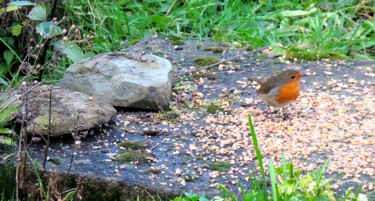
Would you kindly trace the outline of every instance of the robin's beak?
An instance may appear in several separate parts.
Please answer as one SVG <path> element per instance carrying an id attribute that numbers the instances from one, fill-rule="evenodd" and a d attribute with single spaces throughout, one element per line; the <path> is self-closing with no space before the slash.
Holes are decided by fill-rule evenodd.
<path id="1" fill-rule="evenodd" d="M 307 77 L 309 75 L 303 74 L 301 74 L 301 77 Z"/>

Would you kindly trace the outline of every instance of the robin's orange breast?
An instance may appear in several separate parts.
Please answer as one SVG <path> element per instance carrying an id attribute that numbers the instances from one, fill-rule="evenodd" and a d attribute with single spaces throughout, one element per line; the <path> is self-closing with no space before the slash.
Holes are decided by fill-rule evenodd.
<path id="1" fill-rule="evenodd" d="M 288 83 L 282 87 L 279 88 L 279 93 L 276 98 L 276 101 L 281 104 L 283 104 L 296 100 L 299 95 L 300 88 L 299 83 L 297 80 L 293 80 L 293 81 Z"/>

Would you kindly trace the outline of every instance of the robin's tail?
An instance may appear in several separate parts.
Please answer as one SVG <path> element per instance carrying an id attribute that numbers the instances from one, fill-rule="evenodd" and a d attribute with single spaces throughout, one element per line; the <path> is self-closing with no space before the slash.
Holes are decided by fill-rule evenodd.
<path id="1" fill-rule="evenodd" d="M 260 79 L 256 78 L 251 78 L 251 77 L 247 79 L 250 81 L 254 81 L 260 84 L 260 85 L 264 84 L 264 81 Z"/>

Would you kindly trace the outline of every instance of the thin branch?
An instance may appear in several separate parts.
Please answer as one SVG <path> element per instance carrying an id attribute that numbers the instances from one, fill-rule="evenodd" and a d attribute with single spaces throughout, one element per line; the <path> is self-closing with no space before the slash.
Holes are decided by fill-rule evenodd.
<path id="1" fill-rule="evenodd" d="M 50 143 L 51 128 L 51 124 L 52 108 L 52 90 L 50 87 L 49 94 L 49 110 L 48 127 L 48 134 L 46 144 L 44 156 L 43 165 L 43 170 L 45 170 L 46 161 L 47 161 L 49 147 Z"/>
<path id="2" fill-rule="evenodd" d="M 23 94 L 27 95 L 22 97 L 22 105 L 25 107 L 20 111 L 21 117 L 21 125 L 19 142 L 16 160 L 19 162 L 17 162 L 16 171 L 16 200 L 19 200 L 19 193 L 20 195 L 19 189 L 21 188 L 20 183 L 20 179 L 24 180 L 22 182 L 22 189 L 24 194 L 26 182 L 25 179 L 27 167 L 26 169 L 26 161 L 27 143 L 26 128 L 27 130 L 26 120 L 27 122 L 28 108 L 29 104 L 28 103 L 28 97 L 29 99 L 28 93 L 31 91 L 28 89 L 28 85 L 26 85 L 26 92 Z M 25 155 L 26 156 L 22 157 L 22 151 L 23 147 L 25 150 Z M 23 177 L 19 178 L 22 173 Z M 21 166 L 22 164 L 23 168 L 21 169 L 20 165 Z"/>

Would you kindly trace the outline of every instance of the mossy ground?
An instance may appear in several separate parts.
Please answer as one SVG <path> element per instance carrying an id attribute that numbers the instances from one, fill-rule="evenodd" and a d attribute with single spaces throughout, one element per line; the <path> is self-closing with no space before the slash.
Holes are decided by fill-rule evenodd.
<path id="1" fill-rule="evenodd" d="M 194 64 L 195 63 L 199 66 L 197 67 L 201 67 L 209 65 L 220 62 L 222 60 L 217 57 L 212 56 L 208 56 L 206 57 L 199 57 L 194 60 Z"/>
<path id="2" fill-rule="evenodd" d="M 211 53 L 223 53 L 225 50 L 225 48 L 221 47 L 206 47 L 202 50 L 213 52 Z"/>
<path id="3" fill-rule="evenodd" d="M 125 151 L 121 152 L 116 155 L 115 154 L 115 158 L 119 161 L 123 163 L 138 162 L 136 163 L 144 164 L 148 162 L 147 158 L 149 155 L 143 151 L 141 150 L 132 150 L 128 151 Z"/>
<path id="4" fill-rule="evenodd" d="M 145 147 L 144 143 L 141 141 L 130 140 L 126 140 L 121 142 L 117 145 L 120 147 L 122 147 L 127 149 L 136 150 L 144 149 Z"/>
<path id="5" fill-rule="evenodd" d="M 216 170 L 222 172 L 227 172 L 230 168 L 231 166 L 229 162 L 225 161 L 226 162 L 212 162 L 208 164 L 211 170 Z"/>

